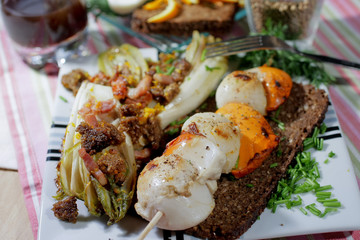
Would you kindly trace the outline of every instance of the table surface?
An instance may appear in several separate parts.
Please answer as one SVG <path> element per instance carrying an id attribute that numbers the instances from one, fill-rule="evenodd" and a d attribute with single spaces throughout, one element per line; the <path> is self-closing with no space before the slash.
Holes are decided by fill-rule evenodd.
<path id="1" fill-rule="evenodd" d="M 2 223 L 0 226 L 0 234 L 2 237 L 2 239 L 26 239 L 30 240 L 34 238 L 26 210 L 22 189 L 17 171 L 1 169 L 0 172 L 0 186 L 4 186 L 3 187 L 2 191 L 7 194 L 1 194 L 0 197 L 1 208 L 0 211 L 0 218 Z"/>
<path id="2" fill-rule="evenodd" d="M 2 193 L 0 197 L 0 236 L 4 239 L 36 239 L 40 212 L 41 188 L 47 149 L 49 131 L 51 124 L 52 105 L 54 100 L 57 78 L 56 74 L 51 74 L 51 69 L 40 71 L 35 71 L 27 67 L 16 54 L 0 21 L 0 124 L 2 128 L 0 132 L 0 159 L 10 160 L 10 167 L 18 170 L 9 170 L 0 168 L 0 186 L 2 186 Z M 313 46 L 318 53 L 360 62 L 360 1 L 356 0 L 344 1 L 326 0 L 321 15 L 321 22 Z M 336 110 L 358 181 L 360 186 L 360 71 L 331 65 L 325 65 L 328 72 L 337 78 L 337 83 L 328 88 Z M 92 53 L 100 52 L 113 45 L 118 45 L 124 42 L 129 42 L 139 47 L 147 47 L 144 43 L 122 32 L 113 26 L 101 21 L 97 21 L 90 15 L 88 47 Z M 360 240 L 360 231 L 333 233 L 312 236 L 309 238 L 334 239 L 353 239 Z M 303 236 L 299 238 L 306 239 L 310 236 Z"/>

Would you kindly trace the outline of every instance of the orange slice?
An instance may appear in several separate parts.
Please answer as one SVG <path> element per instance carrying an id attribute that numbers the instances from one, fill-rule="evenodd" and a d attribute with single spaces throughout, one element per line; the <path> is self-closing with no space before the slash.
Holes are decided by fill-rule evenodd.
<path id="1" fill-rule="evenodd" d="M 237 167 L 232 172 L 233 175 L 238 178 L 242 177 L 252 172 L 262 164 L 262 163 L 278 145 L 279 141 L 279 137 L 275 135 L 266 119 L 257 111 L 245 104 L 239 103 L 228 103 L 216 111 L 216 113 L 221 114 L 228 118 L 231 121 L 238 126 L 242 134 L 240 142 L 240 149 Z"/>
<path id="2" fill-rule="evenodd" d="M 221 3 L 238 3 L 238 0 L 204 0 L 204 1 L 216 3 L 220 2 Z"/>
<path id="3" fill-rule="evenodd" d="M 200 0 L 180 0 L 185 4 L 190 5 L 195 4 L 199 4 L 200 2 Z"/>
<path id="4" fill-rule="evenodd" d="M 173 18 L 177 16 L 180 11 L 181 7 L 181 5 L 175 0 L 168 0 L 168 4 L 166 8 L 163 11 L 156 15 L 148 19 L 147 22 L 152 23 L 157 23 L 166 21 Z"/>
<path id="5" fill-rule="evenodd" d="M 292 80 L 290 76 L 285 72 L 279 69 L 271 67 L 263 66 L 258 68 L 263 75 L 262 82 L 264 87 L 267 94 L 266 99 L 267 97 L 267 102 L 266 111 L 273 111 L 277 109 L 289 96 L 291 91 L 292 85 Z"/>
<path id="6" fill-rule="evenodd" d="M 156 0 L 149 2 L 143 6 L 143 9 L 148 10 L 155 10 L 160 8 L 166 4 L 166 1 L 164 0 Z"/>

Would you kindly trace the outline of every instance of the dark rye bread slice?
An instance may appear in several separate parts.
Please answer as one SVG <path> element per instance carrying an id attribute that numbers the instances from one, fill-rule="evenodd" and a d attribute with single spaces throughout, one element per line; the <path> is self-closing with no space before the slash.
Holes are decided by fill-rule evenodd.
<path id="1" fill-rule="evenodd" d="M 233 19 L 237 9 L 237 4 L 227 3 L 218 5 L 209 3 L 207 5 L 203 4 L 187 5 L 183 4 L 180 14 L 176 17 L 167 21 L 159 23 L 148 23 L 147 19 L 157 14 L 162 11 L 162 9 L 149 11 L 141 8 L 135 10 L 132 15 L 131 26 L 133 30 L 146 33 L 153 33 L 168 34 L 180 36 L 190 36 L 194 30 L 198 30 L 200 32 L 208 32 L 216 36 L 230 31 L 233 23 Z"/>
<path id="2" fill-rule="evenodd" d="M 319 126 L 323 120 L 329 103 L 327 95 L 325 91 L 316 89 L 310 85 L 302 85 L 294 83 L 289 99 L 281 106 L 280 112 L 278 119 L 285 123 L 285 131 L 280 130 L 274 122 L 269 121 L 273 128 L 274 132 L 284 139 L 280 144 L 282 154 L 279 158 L 275 150 L 270 157 L 263 162 L 262 166 L 257 169 L 252 173 L 238 180 L 230 180 L 227 176 L 222 176 L 218 183 L 218 188 L 214 196 L 216 205 L 209 217 L 203 222 L 197 226 L 186 230 L 186 233 L 200 238 L 217 239 L 235 239 L 239 237 L 250 228 L 257 218 L 264 210 L 272 192 L 276 187 L 279 180 L 285 176 L 287 168 L 294 158 L 295 154 L 301 150 L 303 141 L 312 131 L 315 126 Z M 269 168 L 272 163 L 278 163 L 277 167 Z M 252 184 L 251 188 L 245 185 Z"/>

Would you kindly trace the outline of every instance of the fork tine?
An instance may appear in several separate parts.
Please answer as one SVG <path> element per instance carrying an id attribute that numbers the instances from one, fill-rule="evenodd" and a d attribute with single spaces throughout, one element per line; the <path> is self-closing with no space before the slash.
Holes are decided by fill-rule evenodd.
<path id="1" fill-rule="evenodd" d="M 206 55 L 207 58 L 218 56 L 224 56 L 233 54 L 237 52 L 244 51 L 244 52 L 249 51 L 253 49 L 260 48 L 263 46 L 261 36 L 253 36 L 251 37 L 242 38 L 238 39 L 235 39 L 219 42 L 214 43 L 207 46 L 207 50 Z"/>
<path id="2" fill-rule="evenodd" d="M 246 43 L 240 42 L 236 42 L 238 43 L 235 43 L 227 45 L 220 45 L 216 47 L 212 48 L 207 48 L 207 52 L 209 55 L 215 53 L 219 52 L 228 51 L 235 49 L 240 50 L 244 48 L 253 48 L 260 47 L 263 45 L 257 42 L 244 42 Z"/>
<path id="3" fill-rule="evenodd" d="M 261 36 L 247 36 L 249 37 L 235 38 L 231 39 L 222 41 L 215 42 L 207 44 L 208 48 L 212 48 L 221 45 L 227 45 L 231 44 L 235 42 L 248 42 L 259 41 L 259 37 Z"/>
<path id="4" fill-rule="evenodd" d="M 207 54 L 206 53 L 206 58 L 210 58 L 220 56 L 225 56 L 234 55 L 240 52 L 247 52 L 255 50 L 253 49 L 261 50 L 263 48 L 260 48 L 257 46 L 247 46 L 249 47 L 245 47 L 238 49 L 233 49 L 226 51 L 221 51 L 213 53 Z"/>

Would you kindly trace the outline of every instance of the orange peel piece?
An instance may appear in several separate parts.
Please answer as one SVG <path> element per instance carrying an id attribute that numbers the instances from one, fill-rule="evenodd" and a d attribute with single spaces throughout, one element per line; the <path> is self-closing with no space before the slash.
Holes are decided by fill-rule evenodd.
<path id="1" fill-rule="evenodd" d="M 267 66 L 263 66 L 258 68 L 263 75 L 262 82 L 266 92 L 267 103 L 266 110 L 269 111 L 273 111 L 277 109 L 289 97 L 292 87 L 292 80 L 290 76 L 285 72 L 279 69 Z"/>
<path id="2" fill-rule="evenodd" d="M 149 18 L 147 21 L 147 22 L 152 23 L 157 23 L 166 21 L 171 19 L 177 16 L 179 13 L 181 9 L 181 4 L 179 3 L 175 0 L 168 0 L 168 3 L 165 9 L 158 14 Z"/>
<path id="3" fill-rule="evenodd" d="M 240 149 L 237 167 L 231 173 L 237 178 L 242 177 L 252 172 L 262 164 L 262 163 L 278 145 L 279 141 L 279 137 L 275 135 L 266 119 L 258 112 L 246 104 L 238 103 L 228 103 L 216 111 L 216 113 L 221 114 L 228 118 L 231 121 L 238 126 L 242 134 L 240 142 Z"/>

